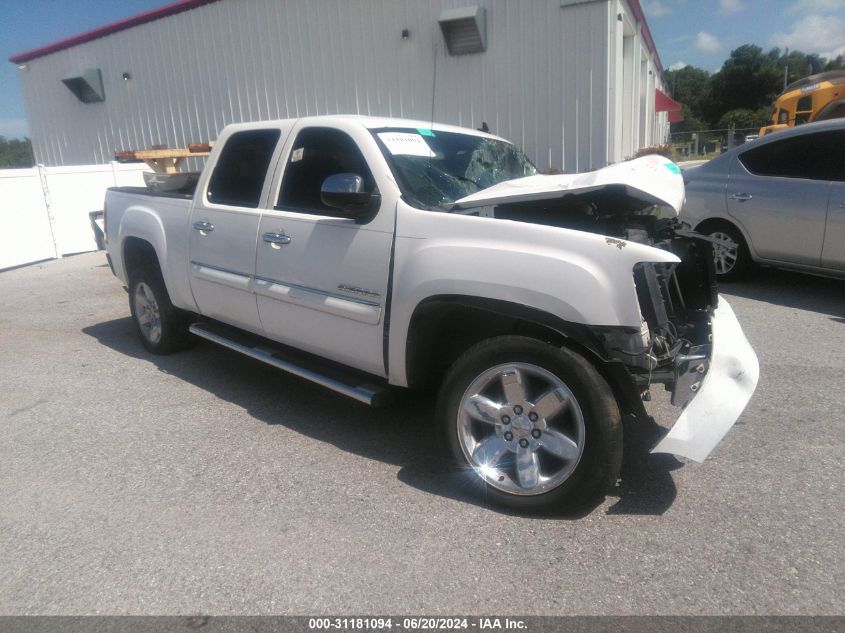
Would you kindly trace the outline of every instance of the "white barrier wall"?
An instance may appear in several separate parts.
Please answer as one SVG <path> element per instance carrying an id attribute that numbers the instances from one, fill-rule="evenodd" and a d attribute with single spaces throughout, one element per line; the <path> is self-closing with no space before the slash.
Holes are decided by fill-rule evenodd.
<path id="1" fill-rule="evenodd" d="M 29 262 L 56 257 L 51 228 L 41 184 L 38 168 L 26 169 L 0 170 L 0 270 Z"/>
<path id="2" fill-rule="evenodd" d="M 28 169 L 0 170 L 0 270 L 36 261 L 97 249 L 95 235 L 92 229 L 89 212 L 102 210 L 106 188 L 114 186 L 144 186 L 142 172 L 149 169 L 143 164 L 113 164 L 63 167 L 47 167 L 39 166 Z"/>

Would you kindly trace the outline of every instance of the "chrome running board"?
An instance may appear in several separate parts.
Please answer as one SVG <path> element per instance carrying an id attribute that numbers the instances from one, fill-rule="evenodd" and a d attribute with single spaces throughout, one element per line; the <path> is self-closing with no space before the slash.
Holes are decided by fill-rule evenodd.
<path id="1" fill-rule="evenodd" d="M 390 398 L 390 388 L 386 386 L 371 385 L 366 383 L 354 386 L 339 378 L 331 377 L 314 369 L 310 369 L 282 357 L 283 352 L 265 345 L 255 346 L 240 342 L 229 336 L 226 326 L 204 323 L 196 323 L 189 326 L 189 331 L 195 335 L 299 377 L 305 379 L 373 407 L 384 406 Z M 357 372 L 350 370 L 345 378 L 356 377 Z M 243 338 L 238 331 L 238 338 Z"/>

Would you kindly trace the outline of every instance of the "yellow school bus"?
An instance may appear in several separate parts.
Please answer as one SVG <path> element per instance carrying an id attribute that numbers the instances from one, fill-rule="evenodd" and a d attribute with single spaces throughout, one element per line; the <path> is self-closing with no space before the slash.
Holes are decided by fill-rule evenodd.
<path id="1" fill-rule="evenodd" d="M 770 120 L 759 131 L 760 136 L 779 130 L 810 122 L 845 117 L 845 70 L 835 70 L 808 76 L 787 86 L 784 92 L 777 98 Z"/>

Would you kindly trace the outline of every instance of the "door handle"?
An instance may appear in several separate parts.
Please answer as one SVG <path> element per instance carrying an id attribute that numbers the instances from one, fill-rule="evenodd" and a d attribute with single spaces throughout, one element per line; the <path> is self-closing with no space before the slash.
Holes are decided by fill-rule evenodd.
<path id="1" fill-rule="evenodd" d="M 282 233 L 278 233 L 268 232 L 269 233 L 264 233 L 262 237 L 265 242 L 273 244 L 279 244 L 283 245 L 291 243 L 291 238 L 287 235 Z"/>
<path id="2" fill-rule="evenodd" d="M 840 202 L 839 206 L 841 207 L 839 208 L 844 208 L 845 210 L 845 201 L 841 202 Z"/>
<path id="3" fill-rule="evenodd" d="M 205 221 L 198 221 L 193 224 L 193 228 L 198 231 L 205 232 L 210 232 L 214 230 L 214 226 L 212 223 Z"/>
<path id="4" fill-rule="evenodd" d="M 753 196 L 750 194 L 742 192 L 738 192 L 730 195 L 731 199 L 739 201 L 746 201 L 752 199 Z"/>

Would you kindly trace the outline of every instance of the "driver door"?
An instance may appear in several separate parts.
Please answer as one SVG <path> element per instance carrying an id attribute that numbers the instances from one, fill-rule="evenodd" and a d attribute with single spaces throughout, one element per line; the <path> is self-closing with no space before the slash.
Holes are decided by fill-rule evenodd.
<path id="1" fill-rule="evenodd" d="M 266 336 L 283 343 L 377 375 L 384 376 L 383 333 L 388 290 L 388 273 L 393 236 L 395 205 L 374 203 L 368 216 L 358 220 L 343 217 L 341 212 L 322 204 L 320 190 L 325 177 L 339 173 L 356 173 L 363 177 L 367 191 L 377 192 L 372 173 L 359 147 L 349 134 L 335 127 L 301 127 L 283 153 L 281 184 L 275 206 L 262 213 L 258 234 L 255 286 L 260 317 Z"/>

